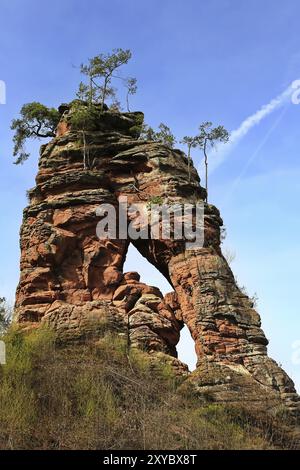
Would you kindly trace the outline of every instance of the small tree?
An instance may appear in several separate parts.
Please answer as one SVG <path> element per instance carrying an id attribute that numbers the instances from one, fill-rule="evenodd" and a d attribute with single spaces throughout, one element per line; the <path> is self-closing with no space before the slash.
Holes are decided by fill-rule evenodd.
<path id="1" fill-rule="evenodd" d="M 212 123 L 208 121 L 199 126 L 199 133 L 197 137 L 197 145 L 202 149 L 204 154 L 205 168 L 205 177 L 206 199 L 206 203 L 208 198 L 208 160 L 207 151 L 209 147 L 214 147 L 217 142 L 221 142 L 226 143 L 229 139 L 229 134 L 227 130 L 223 126 L 219 126 L 212 129 Z"/>
<path id="2" fill-rule="evenodd" d="M 88 105 L 84 102 L 73 102 L 70 114 L 68 119 L 73 129 L 78 131 L 81 134 L 83 147 L 83 159 L 84 169 L 90 169 L 90 162 L 89 153 L 87 149 L 86 134 L 87 130 L 93 130 L 98 119 L 99 115 L 99 109 L 94 105 Z"/>
<path id="3" fill-rule="evenodd" d="M 117 112 L 121 112 L 122 110 L 122 106 L 120 101 L 116 98 L 115 98 L 110 106 L 110 111 Z"/>
<path id="4" fill-rule="evenodd" d="M 180 142 L 182 144 L 187 145 L 188 149 L 188 155 L 187 153 L 188 161 L 188 171 L 189 183 L 191 179 L 190 171 L 190 167 L 192 162 L 191 153 L 191 149 L 197 147 L 198 144 L 197 139 L 196 137 L 184 136 Z"/>
<path id="5" fill-rule="evenodd" d="M 12 120 L 11 129 L 15 131 L 13 139 L 14 144 L 13 155 L 16 159 L 15 164 L 22 164 L 31 155 L 24 150 L 26 140 L 30 138 L 37 139 L 44 138 L 55 137 L 55 130 L 60 118 L 59 112 L 54 108 L 49 108 L 38 102 L 32 102 L 22 106 L 20 113 L 20 118 Z"/>
<path id="6" fill-rule="evenodd" d="M 162 123 L 157 127 L 159 128 L 159 132 L 156 133 L 156 140 L 161 142 L 167 146 L 171 148 L 173 148 L 176 142 L 176 139 L 174 135 L 166 124 Z"/>
<path id="7" fill-rule="evenodd" d="M 127 92 L 126 97 L 127 111 L 130 112 L 129 101 L 129 95 L 134 95 L 137 91 L 137 79 L 135 78 L 129 78 L 126 80 L 126 84 Z"/>
<path id="8" fill-rule="evenodd" d="M 157 142 L 160 142 L 167 146 L 171 148 L 173 148 L 176 142 L 176 139 L 174 135 L 166 124 L 162 123 L 158 126 L 159 131 L 158 132 L 154 131 L 154 129 L 146 124 L 142 124 L 142 130 L 140 136 L 141 139 L 150 140 Z"/>
<path id="9" fill-rule="evenodd" d="M 150 126 L 144 123 L 142 123 L 141 126 L 140 139 L 143 140 L 150 140 L 155 141 L 155 134 L 156 134 L 153 128 Z"/>
<path id="10" fill-rule="evenodd" d="M 130 50 L 124 50 L 120 48 L 116 49 L 113 49 L 112 53 L 106 54 L 100 54 L 88 60 L 88 64 L 81 64 L 81 73 L 87 76 L 89 81 L 88 85 L 80 84 L 79 93 L 80 91 L 82 97 L 80 99 L 86 98 L 90 105 L 94 102 L 100 102 L 101 106 L 101 110 L 103 111 L 105 99 L 109 97 L 115 98 L 115 91 L 111 84 L 113 78 L 120 78 L 113 75 L 115 71 L 123 65 L 127 64 L 132 55 Z"/>

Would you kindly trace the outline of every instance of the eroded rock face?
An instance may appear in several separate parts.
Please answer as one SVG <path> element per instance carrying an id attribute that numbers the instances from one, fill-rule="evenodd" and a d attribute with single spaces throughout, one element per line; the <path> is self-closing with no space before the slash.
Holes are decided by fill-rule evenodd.
<path id="1" fill-rule="evenodd" d="M 21 277 L 17 292 L 16 306 L 18 322 L 26 324 L 48 322 L 65 338 L 80 338 L 100 332 L 105 324 L 127 336 L 130 343 L 147 350 L 176 356 L 176 347 L 183 324 L 187 324 L 194 340 L 198 359 L 198 371 L 191 375 L 198 388 L 207 387 L 204 370 L 215 371 L 216 380 L 220 376 L 232 397 L 237 381 L 239 393 L 244 382 L 254 393 L 254 399 L 269 393 L 275 399 L 282 400 L 293 409 L 298 409 L 299 403 L 292 381 L 278 365 L 267 356 L 267 341 L 260 327 L 260 318 L 249 298 L 239 290 L 231 270 L 221 252 L 220 245 L 220 229 L 222 222 L 218 209 L 211 205 L 205 204 L 205 236 L 203 249 L 187 249 L 184 240 L 161 239 L 133 240 L 114 238 L 100 241 L 95 231 L 99 220 L 96 211 L 100 204 L 112 204 L 118 215 L 119 202 L 125 195 L 129 202 L 143 204 L 146 208 L 157 196 L 166 204 L 195 204 L 205 199 L 205 190 L 200 186 L 198 174 L 192 166 L 189 180 L 187 159 L 181 151 L 171 149 L 159 143 L 137 140 L 136 124 L 141 121 L 141 113 L 112 113 L 106 110 L 94 130 L 86 132 L 87 152 L 84 159 L 80 134 L 72 130 L 63 118 L 58 128 L 58 135 L 49 144 L 42 146 L 36 186 L 30 193 L 30 205 L 25 209 L 21 235 Z M 142 284 L 137 273 L 122 273 L 129 242 L 168 279 L 175 291 L 164 298 L 159 289 Z M 136 217 L 127 213 L 128 223 Z M 229 380 L 229 369 L 236 380 Z"/>

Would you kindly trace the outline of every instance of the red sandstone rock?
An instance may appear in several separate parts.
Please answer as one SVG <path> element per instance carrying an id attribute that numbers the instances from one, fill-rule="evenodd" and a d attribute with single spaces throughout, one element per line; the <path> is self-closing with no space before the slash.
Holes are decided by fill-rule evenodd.
<path id="1" fill-rule="evenodd" d="M 221 252 L 220 243 L 220 229 L 222 222 L 218 210 L 213 206 L 205 204 L 205 241 L 203 249 L 187 250 L 183 240 L 130 240 L 136 247 L 172 284 L 175 291 L 164 298 L 158 289 L 141 283 L 138 273 L 122 273 L 128 247 L 128 240 L 99 240 L 96 234 L 96 227 L 99 220 L 96 210 L 100 203 L 109 203 L 116 207 L 121 196 L 127 196 L 131 203 L 143 203 L 146 211 L 152 196 L 158 196 L 169 203 L 193 203 L 203 201 L 206 191 L 200 187 L 197 171 L 191 167 L 191 182 L 188 178 L 187 160 L 183 153 L 158 143 L 135 140 L 132 136 L 136 113 L 121 114 L 105 112 L 97 130 L 86 132 L 90 161 L 90 169 L 84 169 L 82 149 L 77 134 L 62 120 L 57 129 L 57 137 L 42 149 L 36 187 L 30 192 L 31 202 L 25 210 L 21 234 L 21 276 L 16 299 L 16 309 L 19 323 L 46 321 L 51 324 L 65 337 L 70 339 L 100 332 L 105 322 L 118 331 L 129 331 L 131 343 L 147 350 L 176 355 L 176 347 L 183 322 L 188 325 L 195 344 L 198 357 L 198 372 L 193 375 L 193 381 L 206 391 L 205 364 L 209 364 L 209 371 L 227 377 L 229 368 L 233 368 L 236 382 L 259 395 L 263 389 L 295 409 L 299 409 L 299 401 L 292 382 L 277 364 L 267 357 L 267 341 L 260 327 L 260 319 L 251 302 L 237 287 L 232 272 Z M 132 215 L 128 215 L 129 220 L 139 226 L 140 222 Z M 224 396 L 224 385 L 219 395 Z"/>

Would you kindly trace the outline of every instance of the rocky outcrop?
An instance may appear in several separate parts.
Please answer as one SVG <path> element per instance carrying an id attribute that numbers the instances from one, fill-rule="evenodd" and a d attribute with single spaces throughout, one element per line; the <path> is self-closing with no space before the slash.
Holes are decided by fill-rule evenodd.
<path id="1" fill-rule="evenodd" d="M 96 227 L 101 218 L 97 213 L 98 205 L 109 204 L 117 210 L 117 228 L 120 224 L 119 202 L 126 196 L 129 203 L 142 204 L 147 210 L 156 199 L 167 204 L 195 204 L 204 202 L 205 190 L 200 186 L 197 171 L 192 166 L 189 177 L 187 157 L 180 151 L 171 149 L 157 142 L 138 140 L 138 128 L 142 118 L 142 113 L 113 113 L 107 110 L 100 116 L 93 129 L 85 132 L 83 145 L 81 134 L 72 129 L 68 123 L 69 107 L 65 106 L 57 137 L 42 147 L 35 189 L 30 191 L 30 205 L 25 209 L 21 235 L 21 277 L 17 292 L 16 309 L 18 322 L 27 325 L 47 322 L 54 326 L 63 338 L 82 338 L 100 333 L 104 325 L 127 335 L 129 342 L 150 352 L 170 355 L 176 358 L 176 346 L 183 323 L 187 325 L 195 342 L 199 368 L 189 378 L 197 387 L 206 391 L 209 377 L 222 382 L 222 387 L 213 388 L 214 399 L 224 401 L 224 389 L 230 402 L 242 391 L 243 382 L 255 401 L 266 394 L 279 403 L 284 402 L 292 410 L 299 410 L 299 400 L 291 380 L 279 366 L 267 356 L 267 340 L 261 328 L 259 314 L 253 309 L 253 303 L 237 286 L 232 272 L 221 252 L 220 243 L 220 230 L 222 222 L 219 212 L 214 206 L 205 203 L 204 222 L 204 244 L 201 248 L 187 249 L 185 238 L 120 239 L 117 235 L 105 240 L 97 238 Z M 158 289 L 141 283 L 137 273 L 122 273 L 129 242 L 133 243 L 143 256 L 163 274 L 175 290 L 164 298 Z M 134 214 L 126 213 L 127 221 L 142 229 L 150 228 Z"/>

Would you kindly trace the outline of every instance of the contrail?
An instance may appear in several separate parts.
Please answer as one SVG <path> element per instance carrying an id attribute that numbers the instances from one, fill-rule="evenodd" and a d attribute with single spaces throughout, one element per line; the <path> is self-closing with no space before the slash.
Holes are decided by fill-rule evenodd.
<path id="1" fill-rule="evenodd" d="M 223 203 L 224 205 L 228 201 L 234 192 L 237 186 L 240 182 L 243 176 L 246 172 L 249 167 L 269 138 L 270 136 L 276 128 L 287 110 L 287 105 L 285 105 L 275 122 L 266 134 L 255 150 L 245 163 L 241 171 L 230 186 L 224 196 Z"/>
<path id="2" fill-rule="evenodd" d="M 241 124 L 236 130 L 232 131 L 230 137 L 229 142 L 225 144 L 221 144 L 217 146 L 211 151 L 212 157 L 210 161 L 210 172 L 214 171 L 217 167 L 221 165 L 234 146 L 238 144 L 243 137 L 255 126 L 261 122 L 262 120 L 284 104 L 294 91 L 293 85 L 290 85 L 287 89 L 275 98 L 271 100 L 268 104 L 264 105 L 257 111 L 253 114 L 244 120 Z"/>

